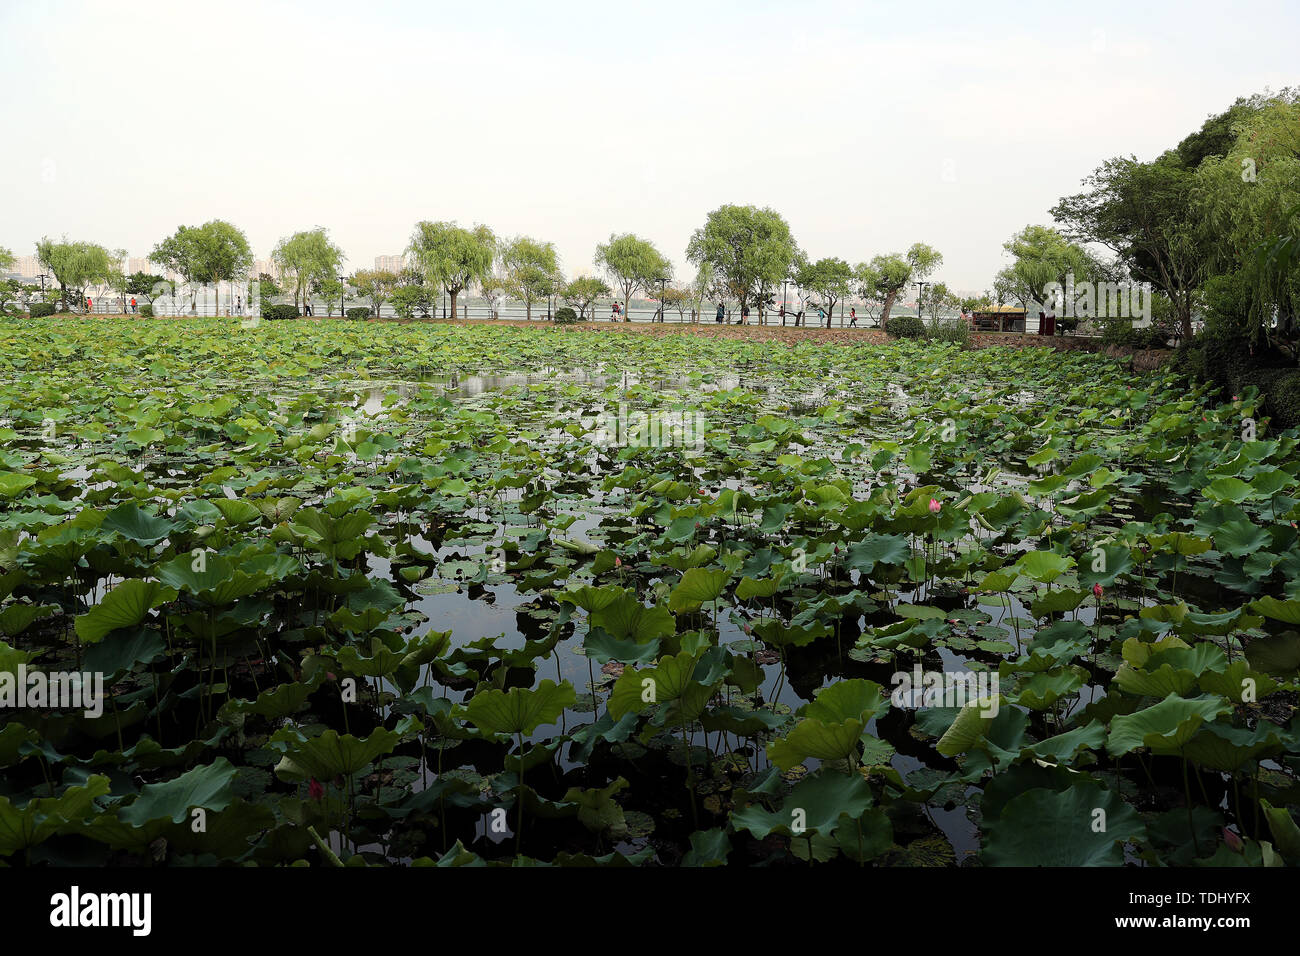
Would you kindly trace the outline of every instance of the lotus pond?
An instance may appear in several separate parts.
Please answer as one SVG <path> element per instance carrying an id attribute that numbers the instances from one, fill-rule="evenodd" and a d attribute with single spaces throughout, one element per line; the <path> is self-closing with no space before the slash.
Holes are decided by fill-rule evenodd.
<path id="1" fill-rule="evenodd" d="M 1295 716 L 1300 659 L 1300 466 L 1296 433 L 1271 430 L 1251 392 L 1219 405 L 1168 372 L 1137 376 L 1112 360 L 1079 352 L 813 342 L 791 344 L 610 330 L 333 322 L 2 321 L 0 341 L 0 858 L 13 865 L 636 865 L 640 866 L 1263 865 L 1300 864 L 1300 725 Z M 98 713 L 34 691 L 58 675 L 104 689 Z"/>

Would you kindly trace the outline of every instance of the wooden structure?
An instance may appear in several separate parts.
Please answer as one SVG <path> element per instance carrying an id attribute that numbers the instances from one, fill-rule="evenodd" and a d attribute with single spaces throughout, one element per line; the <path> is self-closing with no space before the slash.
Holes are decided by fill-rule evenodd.
<path id="1" fill-rule="evenodd" d="M 971 330 L 976 331 L 1026 332 L 1026 310 L 1012 306 L 993 306 L 987 309 L 972 312 L 970 316 Z"/>

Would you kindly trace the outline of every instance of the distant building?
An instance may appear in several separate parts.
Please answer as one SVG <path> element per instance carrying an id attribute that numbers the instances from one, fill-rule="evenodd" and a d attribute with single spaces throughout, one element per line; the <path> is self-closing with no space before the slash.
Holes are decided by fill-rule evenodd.
<path id="1" fill-rule="evenodd" d="M 35 255 L 16 256 L 14 262 L 10 268 L 11 273 L 26 279 L 34 279 L 43 272 L 47 271 L 41 265 Z"/>
<path id="2" fill-rule="evenodd" d="M 404 256 L 400 255 L 375 256 L 375 263 L 374 267 L 376 271 L 384 271 L 400 273 L 409 267 L 408 266 Z"/>

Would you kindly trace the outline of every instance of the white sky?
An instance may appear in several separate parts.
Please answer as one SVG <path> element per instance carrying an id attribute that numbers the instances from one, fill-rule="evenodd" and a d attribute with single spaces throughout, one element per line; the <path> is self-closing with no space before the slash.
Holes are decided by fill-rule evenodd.
<path id="1" fill-rule="evenodd" d="M 925 240 L 946 256 L 938 277 L 957 289 L 985 289 L 1004 260 L 1000 243 L 1028 223 L 1050 223 L 1047 210 L 1105 158 L 1122 153 L 1149 159 L 1242 95 L 1296 83 L 1300 4 L 1289 2 L 887 3 L 805 2 L 440 2 L 294 3 L 0 0 L 0 86 L 5 92 L 5 146 L 0 151 L 0 245 L 28 255 L 41 235 L 87 239 L 140 256 L 178 226 L 223 217 L 245 230 L 259 258 L 294 230 L 325 225 L 356 269 L 401 249 L 420 218 L 486 223 L 500 235 L 527 234 L 556 243 L 567 273 L 589 271 L 596 242 L 628 230 L 653 240 L 687 275 L 684 247 L 709 210 L 727 202 L 770 205 L 782 213 L 811 257 L 837 255 L 853 263 Z"/>

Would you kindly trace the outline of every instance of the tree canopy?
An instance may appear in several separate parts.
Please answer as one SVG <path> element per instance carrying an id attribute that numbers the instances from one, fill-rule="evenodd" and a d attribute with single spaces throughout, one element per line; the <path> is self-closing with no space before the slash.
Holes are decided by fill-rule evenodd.
<path id="1" fill-rule="evenodd" d="M 481 225 L 466 230 L 453 222 L 438 222 L 420 221 L 415 226 L 406 253 L 430 284 L 444 290 L 450 296 L 452 316 L 456 315 L 457 299 L 462 291 L 491 274 L 497 251 L 497 240 L 491 230 Z"/>
<path id="2" fill-rule="evenodd" d="M 697 267 L 707 263 L 712 269 L 714 284 L 726 290 L 740 302 L 742 310 L 756 298 L 762 298 L 782 283 L 798 266 L 800 252 L 787 222 L 774 209 L 751 206 L 725 205 L 709 213 L 704 225 L 694 232 L 687 247 L 687 258 Z"/>

